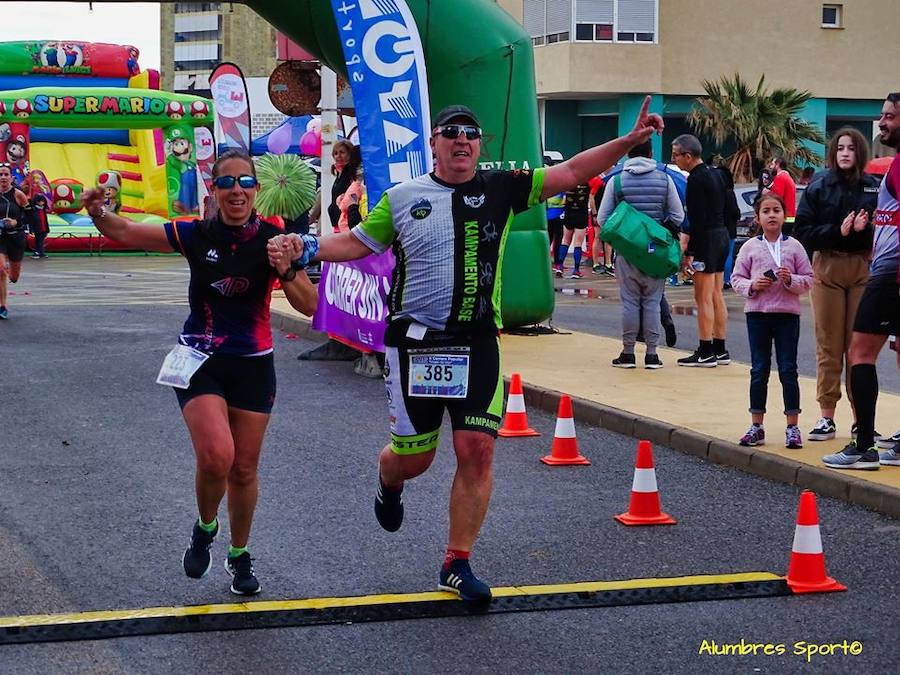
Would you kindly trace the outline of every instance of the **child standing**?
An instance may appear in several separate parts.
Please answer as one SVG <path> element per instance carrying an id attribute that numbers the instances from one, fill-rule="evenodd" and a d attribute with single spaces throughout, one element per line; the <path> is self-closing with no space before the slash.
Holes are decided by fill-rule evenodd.
<path id="1" fill-rule="evenodd" d="M 766 411 L 767 386 L 771 368 L 771 350 L 774 341 L 779 376 L 782 386 L 786 419 L 785 447 L 793 449 L 802 448 L 802 437 L 797 423 L 800 410 L 800 396 L 797 367 L 797 355 L 801 309 L 799 296 L 809 291 L 812 283 L 812 268 L 804 248 L 797 240 L 782 233 L 785 216 L 784 202 L 777 195 L 767 194 L 756 202 L 755 213 L 763 234 L 749 240 L 741 247 L 731 278 L 734 290 L 746 298 L 745 310 L 751 354 L 750 410 L 752 425 L 739 442 L 744 447 L 764 444 L 763 418 Z"/>

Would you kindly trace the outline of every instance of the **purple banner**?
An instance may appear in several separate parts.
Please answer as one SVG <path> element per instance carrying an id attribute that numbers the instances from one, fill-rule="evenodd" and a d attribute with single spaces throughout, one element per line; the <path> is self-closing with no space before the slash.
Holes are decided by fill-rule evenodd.
<path id="1" fill-rule="evenodd" d="M 384 335 L 388 310 L 385 299 L 389 291 L 394 261 L 393 253 L 389 251 L 380 255 L 371 255 L 359 260 L 346 263 L 323 263 L 319 291 L 319 302 L 312 323 L 314 329 L 334 334 L 355 345 L 371 351 L 384 352 Z"/>

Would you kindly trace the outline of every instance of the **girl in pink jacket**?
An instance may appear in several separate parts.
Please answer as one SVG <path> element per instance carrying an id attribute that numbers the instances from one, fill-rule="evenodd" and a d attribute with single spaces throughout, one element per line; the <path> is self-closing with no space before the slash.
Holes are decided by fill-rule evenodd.
<path id="1" fill-rule="evenodd" d="M 750 408 L 751 426 L 738 443 L 743 446 L 763 445 L 765 438 L 763 420 L 766 409 L 767 388 L 771 367 L 771 350 L 774 342 L 779 376 L 782 385 L 786 418 L 785 447 L 793 449 L 802 447 L 802 436 L 797 425 L 800 405 L 797 363 L 801 306 L 799 296 L 809 291 L 812 283 L 812 268 L 804 248 L 797 240 L 781 233 L 785 218 L 784 204 L 779 196 L 770 193 L 762 197 L 754 207 L 763 234 L 747 241 L 740 249 L 731 279 L 734 290 L 746 297 L 745 311 L 751 355 Z"/>

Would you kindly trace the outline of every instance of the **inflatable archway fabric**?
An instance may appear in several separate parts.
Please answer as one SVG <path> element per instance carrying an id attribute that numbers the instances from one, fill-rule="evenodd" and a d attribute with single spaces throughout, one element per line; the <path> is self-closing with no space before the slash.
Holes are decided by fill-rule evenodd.
<path id="1" fill-rule="evenodd" d="M 483 167 L 522 168 L 540 166 L 541 156 L 531 40 L 518 23 L 494 3 L 487 0 L 406 0 L 418 28 L 425 55 L 431 109 L 436 111 L 449 104 L 460 103 L 471 106 L 479 116 L 485 131 L 481 158 Z M 552 313 L 554 298 L 549 266 L 545 210 L 536 208 L 515 218 L 508 237 L 503 266 L 502 315 L 505 326 L 518 326 L 542 321 Z M 277 28 L 333 69 L 347 77 L 347 70 L 331 0 L 249 0 L 246 4 Z M 395 0 L 354 0 L 374 11 L 396 10 Z M 393 48 L 400 54 L 403 48 L 398 39 Z"/>
<path id="2" fill-rule="evenodd" d="M 199 213 L 196 171 L 197 161 L 193 127 L 212 125 L 212 103 L 200 97 L 173 94 L 157 90 L 133 88 L 91 88 L 35 87 L 0 92 L 0 150 L 4 150 L 10 163 L 27 168 L 30 127 L 80 129 L 162 129 L 166 148 L 157 148 L 158 153 L 165 152 L 166 178 L 170 215 Z"/>

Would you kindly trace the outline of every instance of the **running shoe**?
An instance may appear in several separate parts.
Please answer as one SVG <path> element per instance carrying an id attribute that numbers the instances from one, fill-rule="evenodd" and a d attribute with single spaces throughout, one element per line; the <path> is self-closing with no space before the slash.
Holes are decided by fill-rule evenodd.
<path id="1" fill-rule="evenodd" d="M 215 529 L 209 533 L 200 526 L 198 521 L 194 523 L 190 544 L 183 556 L 183 568 L 188 577 L 197 579 L 205 577 L 212 564 L 210 552 L 210 548 L 218 532 L 219 528 L 217 520 Z"/>
<path id="2" fill-rule="evenodd" d="M 730 353 L 726 350 L 720 354 L 716 354 L 716 359 L 717 365 L 730 365 L 731 362 Z"/>
<path id="3" fill-rule="evenodd" d="M 258 594 L 261 590 L 261 586 L 254 572 L 252 564 L 252 559 L 248 551 L 245 551 L 238 556 L 234 557 L 227 556 L 224 563 L 225 569 L 232 577 L 232 583 L 229 590 L 236 595 L 253 595 Z"/>
<path id="4" fill-rule="evenodd" d="M 886 449 L 892 449 L 896 443 L 900 443 L 900 431 L 896 431 L 892 436 L 885 438 L 878 439 L 876 444 L 879 448 Z"/>
<path id="5" fill-rule="evenodd" d="M 764 445 L 765 441 L 765 433 L 762 426 L 755 425 L 751 425 L 747 432 L 743 435 L 739 441 L 739 445 L 747 447 L 754 447 L 760 445 Z"/>
<path id="6" fill-rule="evenodd" d="M 824 417 L 819 419 L 815 426 L 808 434 L 808 439 L 811 441 L 823 441 L 835 438 L 836 434 L 836 426 L 832 418 Z"/>
<path id="7" fill-rule="evenodd" d="M 564 269 L 562 265 L 558 265 L 554 264 L 552 268 L 554 273 L 556 277 L 560 278 L 562 277 L 564 273 Z"/>
<path id="8" fill-rule="evenodd" d="M 376 517 L 381 527 L 387 531 L 392 532 L 398 531 L 402 524 L 404 515 L 404 508 L 402 498 L 402 487 L 398 490 L 391 490 L 384 487 L 379 475 L 378 484 L 374 507 Z"/>
<path id="9" fill-rule="evenodd" d="M 0 306 L 0 320 L 7 320 L 8 318 L 8 311 L 6 307 L 4 306 Z"/>
<path id="10" fill-rule="evenodd" d="M 605 268 L 606 274 L 612 277 L 615 277 L 615 273 L 614 266 L 612 265 L 606 265 Z"/>
<path id="11" fill-rule="evenodd" d="M 879 461 L 881 465 L 900 466 L 900 442 L 897 442 L 891 449 L 885 450 L 879 453 Z"/>
<path id="12" fill-rule="evenodd" d="M 476 603 L 488 603 L 492 597 L 491 588 L 475 576 L 470 567 L 468 560 L 454 559 L 447 569 L 442 568 L 439 577 L 439 589 L 455 593 L 465 602 Z"/>
<path id="13" fill-rule="evenodd" d="M 858 426 L 855 422 L 851 427 L 851 438 L 856 441 L 857 435 L 857 430 Z M 882 439 L 881 434 L 876 430 L 873 434 L 873 439 L 876 443 Z"/>
<path id="14" fill-rule="evenodd" d="M 36 252 L 32 254 L 31 258 L 34 259 L 40 259 L 42 256 Z"/>
<path id="15" fill-rule="evenodd" d="M 644 365 L 645 369 L 659 369 L 663 368 L 663 364 L 658 355 L 659 354 L 647 354 L 644 358 Z"/>
<path id="16" fill-rule="evenodd" d="M 580 279 L 582 278 L 582 274 L 580 270 L 578 269 L 574 269 L 568 278 L 573 279 Z"/>
<path id="17" fill-rule="evenodd" d="M 601 275 L 605 274 L 605 269 L 603 265 L 601 264 L 596 264 L 592 266 L 592 273 L 596 275 Z"/>
<path id="18" fill-rule="evenodd" d="M 619 356 L 612 360 L 613 367 L 631 369 L 636 368 L 636 359 L 633 353 L 629 354 L 622 352 Z"/>
<path id="19" fill-rule="evenodd" d="M 799 427 L 795 425 L 787 425 L 785 433 L 785 447 L 789 449 L 799 449 L 803 447 L 802 436 Z"/>
<path id="20" fill-rule="evenodd" d="M 821 461 L 828 467 L 838 469 L 869 470 L 878 470 L 880 458 L 877 450 L 873 447 L 868 449 L 864 452 L 860 452 L 857 447 L 856 441 L 851 441 L 841 452 L 824 456 Z"/>
<path id="21" fill-rule="evenodd" d="M 711 354 L 704 356 L 701 355 L 699 349 L 691 355 L 677 360 L 678 366 L 710 368 L 717 366 L 717 358 L 715 354 Z"/>

